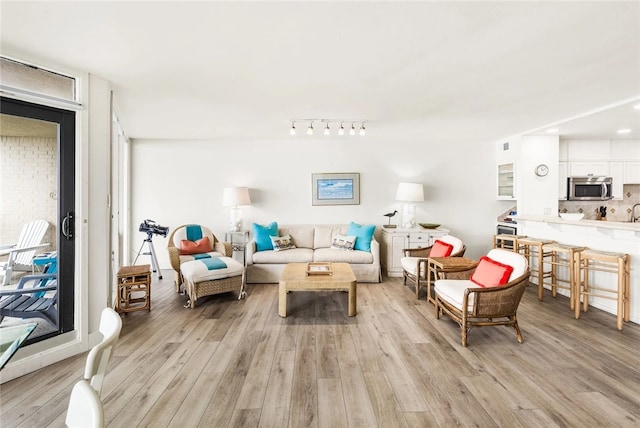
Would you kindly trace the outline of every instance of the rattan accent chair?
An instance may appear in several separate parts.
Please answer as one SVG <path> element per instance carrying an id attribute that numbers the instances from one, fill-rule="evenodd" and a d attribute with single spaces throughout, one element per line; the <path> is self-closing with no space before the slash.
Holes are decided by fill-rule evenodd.
<path id="1" fill-rule="evenodd" d="M 200 229 L 200 237 L 208 236 L 210 244 L 210 250 L 205 253 L 218 257 L 223 256 L 232 257 L 232 248 L 230 243 L 222 242 L 217 239 L 209 228 L 199 225 L 190 224 L 179 226 L 173 230 L 169 237 L 167 247 L 171 264 L 175 274 L 176 291 L 180 293 L 180 288 L 184 281 L 181 273 L 180 264 L 197 259 L 197 254 L 181 254 L 181 240 L 186 239 L 193 238 L 192 236 L 188 236 L 192 231 Z"/>
<path id="2" fill-rule="evenodd" d="M 472 327 L 494 326 L 501 325 L 512 326 L 516 332 L 516 338 L 519 343 L 524 342 L 517 320 L 516 313 L 530 275 L 530 270 L 527 259 L 522 255 L 511 251 L 500 249 L 493 249 L 486 256 L 500 263 L 511 266 L 513 270 L 508 277 L 508 281 L 505 285 L 481 287 L 469 279 L 478 266 L 464 271 L 439 273 L 443 279 L 437 280 L 435 284 L 435 313 L 437 319 L 444 312 L 460 325 L 461 331 L 461 342 L 463 346 L 467 346 L 467 336 Z"/>
<path id="3" fill-rule="evenodd" d="M 421 286 L 427 281 L 427 260 L 430 256 L 433 245 L 430 246 L 422 248 L 404 249 L 404 256 L 401 260 L 401 264 L 403 268 L 403 284 L 406 285 L 408 280 L 415 285 L 416 298 L 418 298 Z M 453 246 L 452 252 L 448 257 L 463 257 L 466 250 L 466 246 L 459 238 L 449 235 L 445 235 L 437 239 Z M 435 281 L 434 277 L 431 281 Z M 426 299 L 429 300 L 429 295 Z"/>

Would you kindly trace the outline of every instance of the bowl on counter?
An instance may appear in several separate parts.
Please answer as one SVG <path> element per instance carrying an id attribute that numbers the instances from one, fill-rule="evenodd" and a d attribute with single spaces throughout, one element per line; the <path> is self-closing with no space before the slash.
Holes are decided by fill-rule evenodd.
<path id="1" fill-rule="evenodd" d="M 440 225 L 441 224 L 429 223 L 419 223 L 419 224 L 422 228 L 429 229 L 435 229 L 439 227 Z"/>
<path id="2" fill-rule="evenodd" d="M 582 219 L 583 219 L 584 215 L 583 213 L 560 213 L 560 217 L 566 220 L 578 221 Z"/>

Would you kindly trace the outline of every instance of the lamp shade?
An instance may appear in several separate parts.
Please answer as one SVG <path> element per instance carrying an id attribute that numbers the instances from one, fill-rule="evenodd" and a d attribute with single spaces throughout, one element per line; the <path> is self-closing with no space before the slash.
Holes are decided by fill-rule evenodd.
<path id="1" fill-rule="evenodd" d="M 423 185 L 418 183 L 399 183 L 396 195 L 396 201 L 413 202 L 423 202 L 424 200 Z"/>
<path id="2" fill-rule="evenodd" d="M 251 203 L 248 187 L 230 187 L 228 188 L 224 188 L 223 195 L 223 206 L 229 206 L 248 205 L 252 204 Z"/>

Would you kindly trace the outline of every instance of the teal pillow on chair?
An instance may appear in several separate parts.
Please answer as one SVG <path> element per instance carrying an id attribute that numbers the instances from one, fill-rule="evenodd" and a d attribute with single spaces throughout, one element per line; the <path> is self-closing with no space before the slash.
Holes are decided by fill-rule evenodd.
<path id="1" fill-rule="evenodd" d="M 261 225 L 254 223 L 252 225 L 254 237 L 256 244 L 256 251 L 274 250 L 270 236 L 278 237 L 278 227 L 277 222 L 273 222 L 267 225 Z"/>
<path id="2" fill-rule="evenodd" d="M 356 236 L 356 240 L 354 248 L 356 250 L 371 252 L 371 242 L 375 229 L 375 225 L 360 225 L 351 221 L 346 235 Z"/>

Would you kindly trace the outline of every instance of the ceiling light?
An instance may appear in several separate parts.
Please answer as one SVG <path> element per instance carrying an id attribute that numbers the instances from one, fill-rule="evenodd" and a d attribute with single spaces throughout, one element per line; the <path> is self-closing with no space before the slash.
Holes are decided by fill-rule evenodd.
<path id="1" fill-rule="evenodd" d="M 327 121 L 324 131 L 324 135 L 330 135 L 330 129 L 329 124 Z"/>
<path id="2" fill-rule="evenodd" d="M 365 134 L 365 129 L 364 122 L 362 122 L 361 125 L 361 127 L 359 131 L 359 135 L 364 136 Z"/>
<path id="3" fill-rule="evenodd" d="M 340 124 L 340 129 L 339 127 L 338 134 L 340 135 L 344 135 L 344 129 L 342 121 Z"/>
<path id="4" fill-rule="evenodd" d="M 295 135 L 296 133 L 295 123 L 292 121 L 291 127 L 290 130 L 290 135 Z"/>
<path id="5" fill-rule="evenodd" d="M 337 131 L 337 135 L 344 136 L 348 129 L 349 135 L 356 135 L 356 124 L 360 123 L 358 134 L 362 136 L 366 135 L 366 131 L 365 126 L 366 120 L 358 119 L 335 119 L 313 118 L 290 118 L 289 120 L 291 124 L 289 130 L 290 135 L 296 135 L 297 131 L 296 127 L 296 123 L 308 123 L 306 130 L 307 135 L 314 135 L 314 124 L 319 122 L 320 130 L 324 136 L 330 136 L 332 129 Z M 350 124 L 352 125 L 345 127 L 345 123 Z"/>
<path id="6" fill-rule="evenodd" d="M 559 132 L 559 129 L 557 128 L 550 128 L 545 132 L 549 133 L 553 133 L 554 134 Z"/>
<path id="7" fill-rule="evenodd" d="M 353 123 L 352 123 L 349 133 L 349 135 L 355 135 L 355 128 Z"/>
<path id="8" fill-rule="evenodd" d="M 624 129 L 620 129 L 616 132 L 619 134 L 627 134 L 631 133 L 631 129 L 626 128 Z"/>
<path id="9" fill-rule="evenodd" d="M 640 104 L 637 104 L 632 107 L 636 110 L 640 110 Z"/>
<path id="10" fill-rule="evenodd" d="M 313 122 L 310 122 L 309 127 L 307 129 L 307 134 L 309 135 L 313 135 L 314 128 L 313 127 Z"/>

